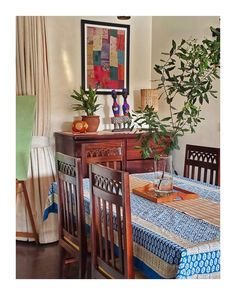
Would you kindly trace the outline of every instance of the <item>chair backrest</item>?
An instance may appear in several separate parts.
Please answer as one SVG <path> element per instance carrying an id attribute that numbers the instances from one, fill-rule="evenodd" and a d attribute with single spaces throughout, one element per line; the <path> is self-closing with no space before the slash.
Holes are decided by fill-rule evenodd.
<path id="1" fill-rule="evenodd" d="M 119 142 L 102 142 L 94 143 L 82 144 L 82 153 L 83 157 L 82 159 L 83 163 L 84 175 L 88 176 L 88 164 L 93 163 L 98 163 L 103 165 L 114 169 L 125 170 L 125 155 L 123 143 L 118 141 Z"/>
<path id="2" fill-rule="evenodd" d="M 196 179 L 200 181 L 207 182 L 211 184 L 220 185 L 220 148 L 217 148 L 201 146 L 191 145 L 187 144 L 186 147 L 185 159 L 184 170 L 184 176 L 192 179 Z"/>
<path id="3" fill-rule="evenodd" d="M 130 201 L 129 178 L 129 172 L 120 171 L 97 164 L 90 164 L 91 203 L 92 229 L 92 246 L 92 265 L 91 270 L 92 274 L 92 278 L 100 278 L 115 279 L 134 278 L 133 263 L 133 249 L 131 217 Z"/>
<path id="4" fill-rule="evenodd" d="M 56 153 L 56 163 L 58 180 L 59 200 L 59 244 L 67 251 L 71 253 L 74 257 L 78 258 L 79 264 L 79 277 L 84 277 L 86 264 L 87 248 L 87 243 L 85 229 L 85 212 L 84 207 L 83 184 L 81 163 L 81 159 L 68 156 L 61 153 Z"/>

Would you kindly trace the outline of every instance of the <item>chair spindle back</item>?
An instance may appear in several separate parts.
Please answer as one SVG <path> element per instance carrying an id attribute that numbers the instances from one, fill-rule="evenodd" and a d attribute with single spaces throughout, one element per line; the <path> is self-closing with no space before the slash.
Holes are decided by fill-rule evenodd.
<path id="1" fill-rule="evenodd" d="M 211 184 L 220 185 L 220 148 L 207 147 L 201 146 L 191 145 L 187 144 L 186 147 L 185 159 L 184 170 L 184 176 L 192 179 L 196 179 L 200 181 L 207 182 Z"/>
<path id="2" fill-rule="evenodd" d="M 120 171 L 97 164 L 90 164 L 90 180 L 91 188 L 92 222 L 92 278 L 102 278 L 115 279 L 134 278 L 133 263 L 133 249 L 130 201 L 129 178 L 128 172 Z"/>

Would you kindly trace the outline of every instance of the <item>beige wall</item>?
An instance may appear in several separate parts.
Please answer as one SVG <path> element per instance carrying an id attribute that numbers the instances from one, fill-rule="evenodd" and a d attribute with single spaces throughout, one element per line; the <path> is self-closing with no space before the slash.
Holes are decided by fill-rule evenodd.
<path id="1" fill-rule="evenodd" d="M 188 39 L 191 37 L 201 40 L 205 37 L 211 38 L 210 26 L 219 27 L 219 17 L 207 16 L 161 16 L 163 17 L 156 16 L 152 18 L 152 54 L 151 71 L 152 79 L 155 79 L 160 76 L 153 70 L 154 64 L 160 64 L 159 60 L 164 57 L 160 52 L 169 52 L 171 45 L 171 40 L 173 39 L 177 42 L 181 41 L 181 39 Z M 187 134 L 179 140 L 181 150 L 173 152 L 174 166 L 178 173 L 182 174 L 183 168 L 185 147 L 186 143 L 216 147 L 220 147 L 220 98 L 216 99 L 212 98 L 209 105 L 205 105 L 201 114 L 206 119 L 197 128 L 195 134 Z M 166 106 L 160 99 L 160 107 L 159 111 L 162 116 L 166 113 Z M 215 88 L 218 92 L 220 89 L 220 81 L 216 79 Z M 182 101 L 182 98 L 177 99 L 176 106 L 180 105 Z M 153 83 L 154 88 L 157 84 Z"/>
<path id="2" fill-rule="evenodd" d="M 128 100 L 131 110 L 140 105 L 140 88 L 149 88 L 151 85 L 151 75 L 150 71 L 151 65 L 151 32 L 152 16 L 137 17 L 133 16 L 129 21 L 119 21 L 116 17 L 62 16 L 47 16 L 47 22 L 49 61 L 49 65 L 51 93 L 52 102 L 51 103 L 51 110 L 52 132 L 63 130 L 70 130 L 73 117 L 77 115 L 71 108 L 72 103 L 76 102 L 70 95 L 74 89 L 79 89 L 81 82 L 81 45 L 80 22 L 81 19 L 120 23 L 123 24 L 130 24 L 130 93 Z M 98 130 L 108 129 L 113 127 L 110 123 L 110 118 L 113 114 L 111 109 L 112 101 L 111 95 L 99 95 L 99 102 L 103 104 L 103 108 L 98 113 L 101 117 L 101 122 Z M 122 98 L 119 102 L 122 103 Z"/>
<path id="3" fill-rule="evenodd" d="M 162 58 L 161 52 L 170 50 L 172 38 L 177 42 L 183 38 L 187 39 L 191 37 L 201 40 L 205 37 L 211 37 L 209 26 L 219 27 L 219 17 L 206 17 L 202 16 L 198 17 L 174 16 L 137 16 L 139 17 L 132 16 L 129 21 L 119 21 L 116 17 L 62 16 L 51 16 L 47 18 L 49 61 L 49 67 L 51 82 L 51 106 L 52 132 L 63 130 L 70 130 L 73 117 L 77 115 L 71 108 L 72 103 L 76 102 L 69 96 L 73 90 L 79 88 L 81 84 L 81 49 L 80 20 L 82 19 L 130 24 L 130 93 L 128 101 L 132 110 L 137 108 L 140 104 L 140 88 L 156 87 L 155 83 L 151 84 L 150 80 L 157 78 L 157 74 L 153 70 L 154 65 Z M 181 174 L 183 169 L 185 145 L 189 143 L 202 145 L 219 147 L 220 143 L 220 101 L 213 98 L 209 105 L 205 105 L 202 115 L 206 118 L 197 129 L 195 134 L 186 134 L 180 141 L 180 151 L 174 151 L 174 165 L 176 170 Z M 100 130 L 112 128 L 110 122 L 110 118 L 113 114 L 111 109 L 112 99 L 110 95 L 99 95 L 99 102 L 103 104 L 103 108 L 98 113 L 101 117 Z M 160 115 L 165 114 L 165 106 L 160 100 Z M 220 84 L 218 80 L 215 87 L 219 91 Z"/>

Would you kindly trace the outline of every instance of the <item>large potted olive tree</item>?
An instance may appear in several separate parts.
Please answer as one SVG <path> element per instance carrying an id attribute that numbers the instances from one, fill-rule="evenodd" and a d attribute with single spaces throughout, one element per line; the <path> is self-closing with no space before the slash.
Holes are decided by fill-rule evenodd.
<path id="1" fill-rule="evenodd" d="M 157 174 L 156 184 L 157 192 L 160 191 L 162 186 L 164 192 L 172 189 L 172 177 L 168 178 L 168 172 L 165 180 L 165 170 L 169 167 L 171 159 L 165 160 L 161 159 L 162 156 L 167 157 L 173 149 L 179 149 L 178 142 L 178 138 L 188 132 L 194 133 L 197 125 L 204 119 L 201 115 L 201 111 L 204 104 L 209 103 L 211 98 L 217 98 L 217 92 L 213 87 L 213 81 L 219 78 L 218 72 L 220 67 L 220 31 L 211 27 L 211 30 L 214 36 L 213 40 L 205 39 L 201 42 L 195 40 L 182 40 L 178 45 L 173 39 L 171 50 L 167 53 L 162 53 L 164 57 L 161 61 L 161 64 L 156 64 L 154 69 L 159 76 L 157 89 L 161 92 L 159 99 L 163 99 L 168 106 L 169 111 L 169 115 L 165 117 L 160 117 L 153 107 L 147 106 L 142 110 L 141 108 L 132 113 L 134 123 L 132 127 L 138 127 L 138 132 L 137 136 L 140 141 L 140 146 L 136 147 L 141 149 L 143 158 L 154 156 L 155 166 L 155 170 L 161 170 Z M 177 97 L 183 100 L 182 106 L 177 109 L 174 105 L 174 102 Z M 162 145 L 162 154 L 159 153 L 158 146 Z"/>

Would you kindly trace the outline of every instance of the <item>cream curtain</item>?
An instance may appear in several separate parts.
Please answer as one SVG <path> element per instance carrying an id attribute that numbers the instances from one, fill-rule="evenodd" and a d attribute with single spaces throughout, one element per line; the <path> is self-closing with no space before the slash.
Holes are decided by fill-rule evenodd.
<path id="1" fill-rule="evenodd" d="M 28 175 L 28 179 L 26 183 L 27 188 L 35 221 L 40 243 L 49 243 L 58 240 L 57 219 L 57 214 L 50 214 L 48 219 L 43 222 L 42 216 L 47 200 L 49 187 L 52 181 L 55 181 L 55 171 L 54 148 L 50 143 L 50 92 L 48 72 L 47 42 L 46 27 L 46 18 L 41 16 L 16 16 L 16 95 L 34 95 L 37 97 L 36 108 L 36 117 L 31 149 L 30 156 L 30 161 Z M 23 196 L 17 196 L 16 211 L 16 227 L 17 231 L 27 231 L 31 232 L 31 228 L 25 206 Z M 20 240 L 27 240 L 24 238 L 17 238 Z"/>

